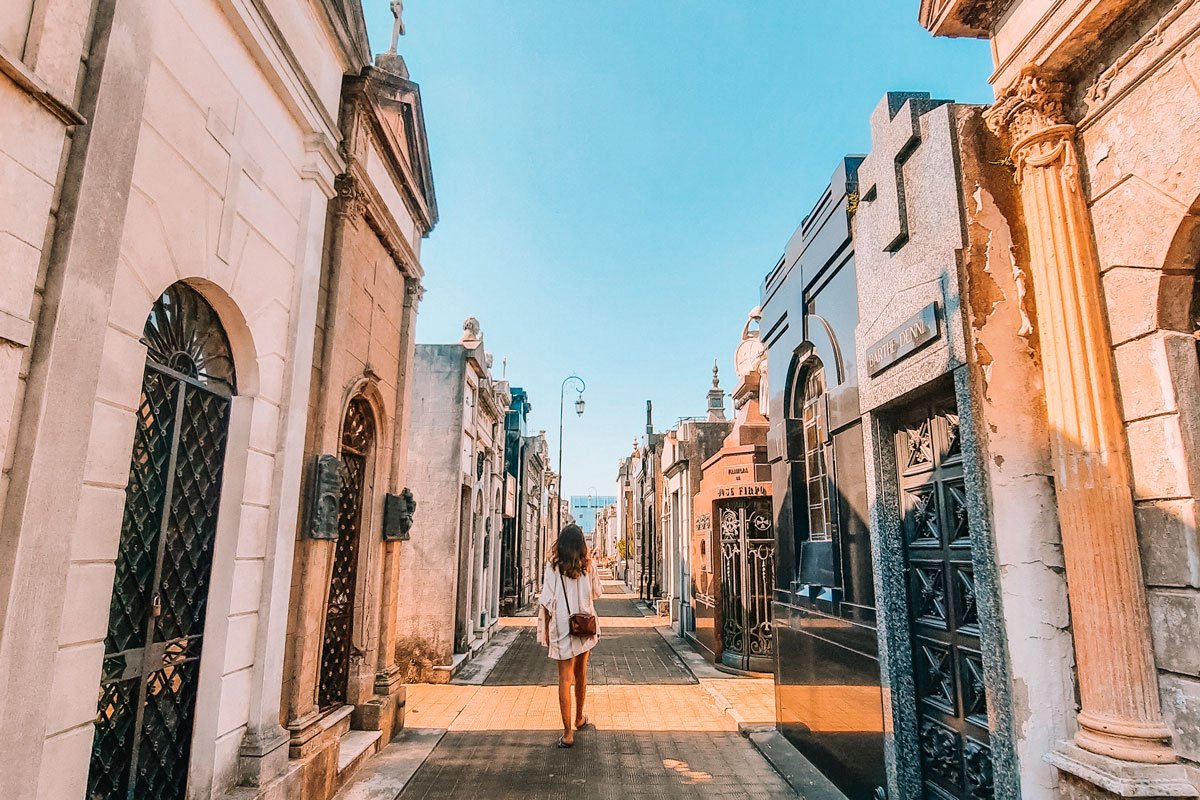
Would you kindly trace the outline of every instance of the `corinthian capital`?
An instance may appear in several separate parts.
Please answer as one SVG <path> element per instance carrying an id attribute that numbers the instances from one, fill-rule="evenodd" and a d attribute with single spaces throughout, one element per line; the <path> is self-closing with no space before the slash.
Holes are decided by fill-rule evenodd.
<path id="1" fill-rule="evenodd" d="M 1048 129 L 1070 124 L 1064 108 L 1068 85 L 1064 82 L 1050 79 L 1040 74 L 1034 65 L 1027 65 L 1022 71 L 1018 79 L 1002 93 L 995 103 L 985 114 L 985 119 L 990 129 L 1015 147 L 1025 140 Z"/>

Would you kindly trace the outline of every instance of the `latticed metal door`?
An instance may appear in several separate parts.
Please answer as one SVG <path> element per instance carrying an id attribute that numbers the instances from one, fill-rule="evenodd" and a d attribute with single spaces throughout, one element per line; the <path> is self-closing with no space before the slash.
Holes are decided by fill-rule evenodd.
<path id="1" fill-rule="evenodd" d="M 971 551 L 972 541 L 965 494 L 958 414 L 952 405 L 923 411 L 903 421 L 896 436 L 903 534 L 906 546 L 909 608 L 912 628 L 922 770 L 926 797 L 980 800 L 994 796 L 987 704 L 980 641 L 980 624 Z"/>
<path id="2" fill-rule="evenodd" d="M 721 610 L 722 662 L 728 666 L 743 670 L 767 671 L 773 668 L 773 639 L 771 609 L 775 580 L 775 540 L 771 500 L 759 499 L 726 501 L 718 505 L 719 528 L 721 539 Z"/>
<path id="3" fill-rule="evenodd" d="M 374 441 L 374 425 L 370 405 L 361 397 L 356 397 L 350 402 L 344 422 L 341 446 L 341 491 L 339 507 L 338 532 L 327 598 L 318 701 L 320 708 L 324 710 L 346 703 L 353 641 L 354 616 L 367 463 Z"/>
<path id="4" fill-rule="evenodd" d="M 208 593 L 234 375 L 228 340 L 213 310 L 199 294 L 182 283 L 174 285 L 156 301 L 142 337 L 148 348 L 108 625 L 88 785 L 88 800 L 182 800 L 185 796 Z"/>

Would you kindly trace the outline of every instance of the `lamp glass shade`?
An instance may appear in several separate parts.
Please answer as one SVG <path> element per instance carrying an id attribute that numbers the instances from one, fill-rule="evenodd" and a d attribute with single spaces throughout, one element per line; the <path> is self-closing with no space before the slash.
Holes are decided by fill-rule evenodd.
<path id="1" fill-rule="evenodd" d="M 584 399 L 580 396 L 575 403 L 575 408 L 578 416 L 582 416 L 584 412 L 586 403 Z"/>

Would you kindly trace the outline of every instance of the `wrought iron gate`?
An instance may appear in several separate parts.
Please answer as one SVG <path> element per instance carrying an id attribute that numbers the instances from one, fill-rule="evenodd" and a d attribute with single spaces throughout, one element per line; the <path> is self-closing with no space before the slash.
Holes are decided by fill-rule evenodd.
<path id="1" fill-rule="evenodd" d="M 719 525 L 721 540 L 721 609 L 722 663 L 736 669 L 751 671 L 772 671 L 774 654 L 771 609 L 775 580 L 775 540 L 771 500 L 759 499 L 721 502 L 718 506 Z"/>
<path id="2" fill-rule="evenodd" d="M 183 284 L 176 284 L 158 299 L 147 322 L 143 339 L 148 348 L 111 602 L 88 784 L 88 800 L 183 800 L 186 790 L 203 634 L 234 376 L 228 340 L 213 310 L 199 294 Z"/>
<path id="3" fill-rule="evenodd" d="M 953 406 L 944 406 L 910 417 L 899 426 L 897 445 L 902 524 L 906 548 L 909 604 L 917 695 L 921 759 L 926 797 L 983 800 L 994 795 L 986 694 L 979 637 L 980 632 L 959 432 L 959 417 Z"/>
<path id="4" fill-rule="evenodd" d="M 347 699 L 353 636 L 353 621 L 357 583 L 357 573 L 367 462 L 374 440 L 374 428 L 370 406 L 364 398 L 358 397 L 350 402 L 344 423 L 341 446 L 342 476 L 337 538 L 327 599 L 318 702 L 321 709 L 325 710 L 345 703 Z"/>

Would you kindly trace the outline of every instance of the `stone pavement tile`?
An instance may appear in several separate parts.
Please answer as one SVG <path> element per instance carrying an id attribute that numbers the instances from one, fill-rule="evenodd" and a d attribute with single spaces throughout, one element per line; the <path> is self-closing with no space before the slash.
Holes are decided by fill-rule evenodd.
<path id="1" fill-rule="evenodd" d="M 752 714 L 766 707 L 766 682 L 727 677 L 729 701 L 720 703 L 700 684 L 659 630 L 655 618 L 642 618 L 613 615 L 601 621 L 604 634 L 591 659 L 586 711 L 594 727 L 578 733 L 576 747 L 567 751 L 553 747 L 561 728 L 557 700 L 556 671 L 529 628 L 518 629 L 516 639 L 483 685 L 421 685 L 408 687 L 406 726 L 414 732 L 445 733 L 437 747 L 406 784 L 400 798 L 426 800 L 442 798 L 520 798 L 524 800 L 661 800 L 728 798 L 763 800 L 797 797 L 787 784 L 738 731 L 734 717 L 723 710 L 734 705 Z M 625 595 L 604 610 L 613 613 L 636 610 Z"/>
<path id="2" fill-rule="evenodd" d="M 619 684 L 691 684 L 697 681 L 667 643 L 650 628 L 638 626 L 629 628 L 615 626 L 601 618 L 601 638 L 589 659 L 589 684 L 594 685 Z M 523 630 L 484 682 L 488 685 L 557 685 L 557 666 L 547 656 L 547 650 L 537 643 L 535 630 Z"/>
<path id="3" fill-rule="evenodd" d="M 432 800 L 436 798 L 490 798 L 519 797 L 529 800 L 592 800 L 609 800 L 746 797 L 751 798 L 795 798 L 795 794 L 761 758 L 747 741 L 734 732 L 680 734 L 676 732 L 580 732 L 574 749 L 562 750 L 553 747 L 553 737 L 539 732 L 486 731 L 450 731 L 399 797 L 405 800 Z"/>

